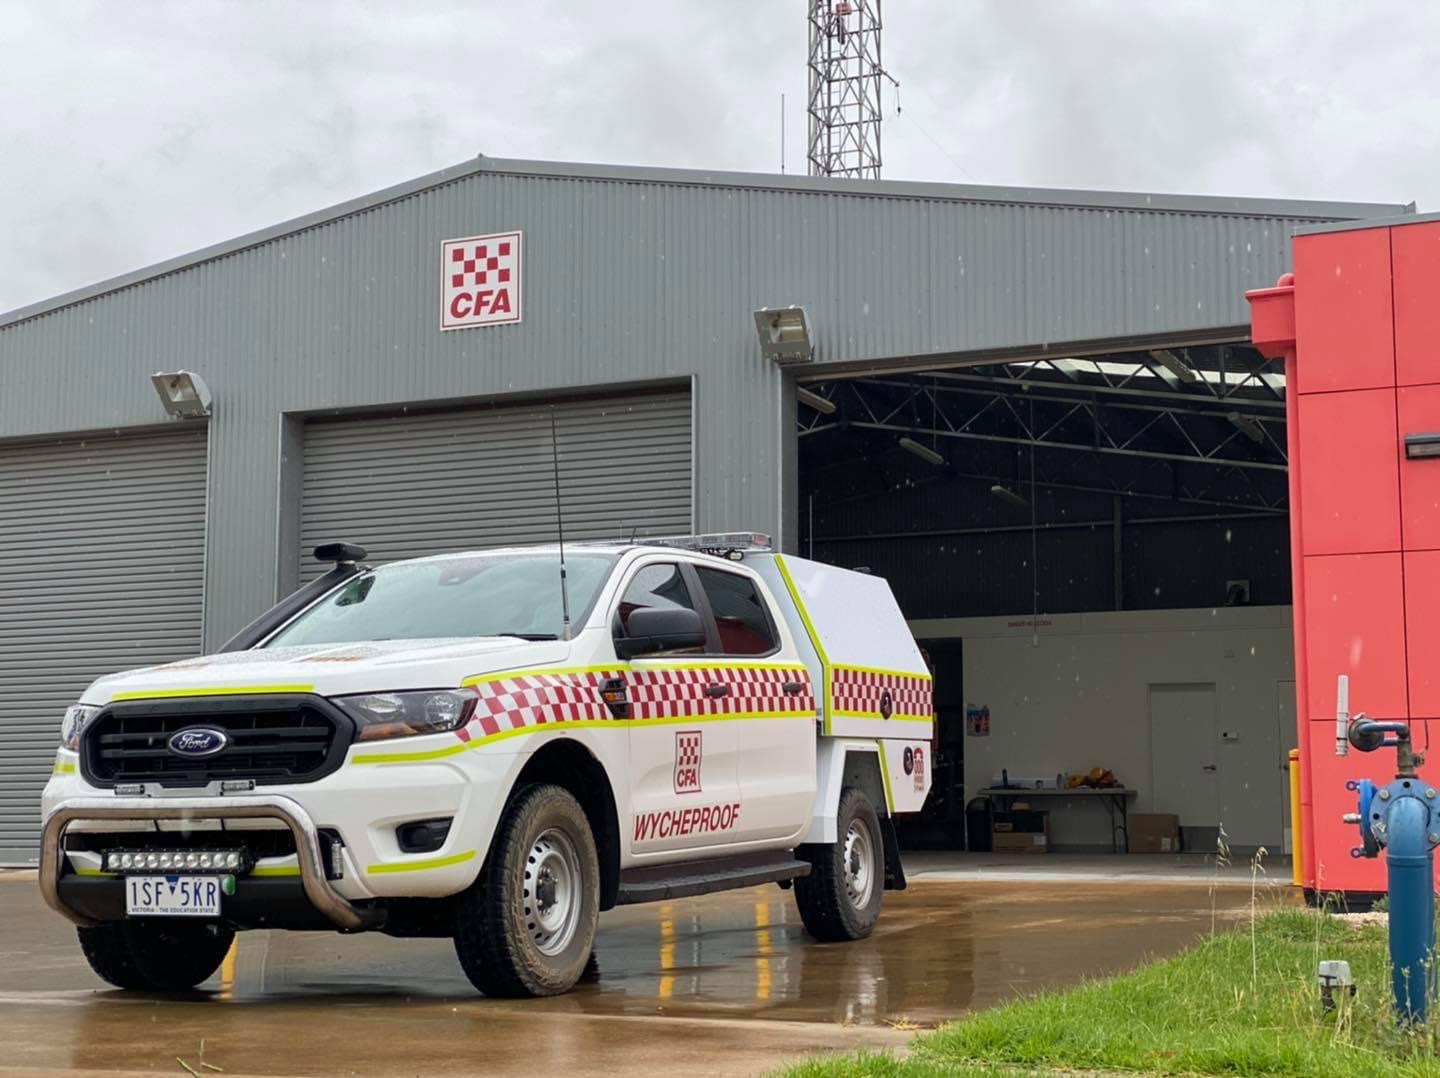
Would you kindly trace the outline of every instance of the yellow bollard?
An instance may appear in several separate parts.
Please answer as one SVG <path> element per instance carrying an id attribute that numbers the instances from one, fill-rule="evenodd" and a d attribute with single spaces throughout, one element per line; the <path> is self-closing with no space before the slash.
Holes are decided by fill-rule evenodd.
<path id="1" fill-rule="evenodd" d="M 1292 825 L 1292 885 L 1298 887 L 1303 887 L 1303 862 L 1300 769 L 1299 764 L 1300 754 L 1298 749 L 1290 749 L 1288 756 L 1290 810 Z"/>

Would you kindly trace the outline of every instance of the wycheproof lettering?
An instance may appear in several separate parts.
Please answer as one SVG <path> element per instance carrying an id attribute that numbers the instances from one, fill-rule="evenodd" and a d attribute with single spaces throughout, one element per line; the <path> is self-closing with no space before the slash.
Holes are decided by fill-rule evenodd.
<path id="1" fill-rule="evenodd" d="M 732 830 L 737 825 L 741 807 L 739 802 L 683 809 L 674 809 L 638 814 L 635 821 L 635 838 L 636 842 Z"/>

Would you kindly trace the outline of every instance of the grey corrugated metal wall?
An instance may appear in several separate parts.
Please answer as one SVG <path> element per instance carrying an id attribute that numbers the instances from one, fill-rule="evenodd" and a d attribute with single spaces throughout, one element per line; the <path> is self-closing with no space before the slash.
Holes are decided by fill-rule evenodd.
<path id="1" fill-rule="evenodd" d="M 282 415 L 326 410 L 443 402 L 689 379 L 694 387 L 697 516 L 702 529 L 755 527 L 786 536 L 781 464 L 793 441 L 781 372 L 760 356 L 749 312 L 760 305 L 805 304 L 815 328 L 818 364 L 953 359 L 976 353 L 1161 334 L 1233 336 L 1246 319 L 1242 290 L 1271 282 L 1286 265 L 1289 232 L 1310 221 L 1397 212 L 1401 207 L 1096 195 L 510 162 L 483 159 L 151 271 L 120 287 L 0 320 L 0 438 L 156 422 L 161 413 L 147 378 L 154 370 L 196 369 L 214 390 L 205 639 L 215 646 L 266 605 L 283 581 L 278 563 Z M 507 229 L 526 233 L 523 324 L 440 333 L 438 246 L 445 239 Z"/>
<path id="2" fill-rule="evenodd" d="M 305 431 L 301 526 L 301 573 L 308 580 L 325 568 L 308 556 L 317 544 L 342 539 L 363 543 L 375 563 L 463 549 L 522 543 L 556 536 L 555 480 L 549 404 L 311 422 Z M 688 392 L 564 402 L 554 405 L 566 540 L 614 538 L 636 530 L 641 535 L 686 533 L 691 526 L 691 412 Z"/>
<path id="3" fill-rule="evenodd" d="M 40 792 L 52 769 L 63 714 L 96 676 L 193 655 L 200 646 L 206 491 L 206 429 L 201 426 L 120 436 L 102 435 L 70 442 L 0 445 L 0 714 L 0 864 L 33 858 L 38 837 Z"/>

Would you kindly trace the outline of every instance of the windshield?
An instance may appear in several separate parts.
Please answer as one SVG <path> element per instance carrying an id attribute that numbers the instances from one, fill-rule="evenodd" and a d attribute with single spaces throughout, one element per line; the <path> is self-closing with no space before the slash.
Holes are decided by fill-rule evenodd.
<path id="1" fill-rule="evenodd" d="M 303 613 L 267 641 L 263 647 L 356 642 L 393 639 L 431 639 L 509 635 L 557 639 L 562 629 L 559 556 L 555 553 L 474 556 L 387 566 L 356 576 Z M 606 555 L 583 554 L 566 556 L 571 621 L 578 624 L 593 603 L 615 559 Z"/>

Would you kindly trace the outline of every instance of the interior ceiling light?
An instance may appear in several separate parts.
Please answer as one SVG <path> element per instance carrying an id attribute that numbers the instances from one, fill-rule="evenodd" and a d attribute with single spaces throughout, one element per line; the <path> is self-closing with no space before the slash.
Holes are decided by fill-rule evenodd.
<path id="1" fill-rule="evenodd" d="M 1263 444 L 1265 437 L 1263 429 L 1259 421 L 1251 416 L 1232 411 L 1226 415 L 1227 420 L 1234 426 L 1246 437 L 1256 444 Z"/>
<path id="2" fill-rule="evenodd" d="M 211 393 L 199 375 L 183 370 L 170 373 L 160 372 L 151 375 L 151 380 L 167 412 L 171 417 L 184 419 L 203 418 L 211 413 Z"/>
<path id="3" fill-rule="evenodd" d="M 990 493 L 997 498 L 1022 508 L 1029 508 L 1029 502 L 1023 497 L 1003 485 L 995 484 L 990 487 Z"/>
<path id="4" fill-rule="evenodd" d="M 837 405 L 829 399 L 804 387 L 800 386 L 796 388 L 797 399 L 802 403 L 820 413 L 830 415 L 836 413 Z"/>
<path id="5" fill-rule="evenodd" d="M 780 308 L 762 308 L 753 312 L 754 319 L 762 353 L 782 365 L 811 362 L 814 357 L 814 346 L 810 334 L 806 312 L 799 305 Z"/>
<path id="6" fill-rule="evenodd" d="M 1169 350 L 1163 349 L 1156 349 L 1149 352 L 1150 357 L 1166 368 L 1182 382 L 1189 383 L 1196 381 L 1199 376 L 1197 372 L 1188 362 Z"/>
<path id="7" fill-rule="evenodd" d="M 936 466 L 943 466 L 946 462 L 945 457 L 934 449 L 908 437 L 900 437 L 898 441 L 900 446 L 916 456 Z"/>

